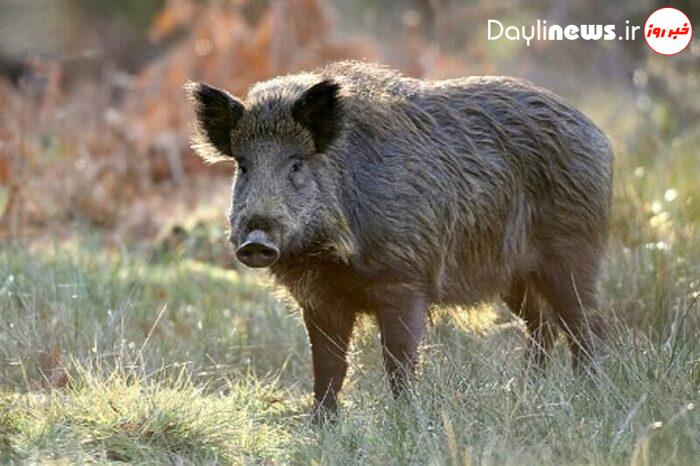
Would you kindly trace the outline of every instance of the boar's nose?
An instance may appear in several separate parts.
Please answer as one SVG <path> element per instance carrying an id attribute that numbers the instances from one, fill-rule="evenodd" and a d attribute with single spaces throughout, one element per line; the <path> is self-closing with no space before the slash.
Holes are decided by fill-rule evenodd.
<path id="1" fill-rule="evenodd" d="M 279 257 L 279 250 L 272 242 L 267 234 L 260 230 L 255 230 L 248 234 L 244 241 L 236 250 L 236 255 L 239 260 L 249 267 L 267 267 L 273 264 Z"/>

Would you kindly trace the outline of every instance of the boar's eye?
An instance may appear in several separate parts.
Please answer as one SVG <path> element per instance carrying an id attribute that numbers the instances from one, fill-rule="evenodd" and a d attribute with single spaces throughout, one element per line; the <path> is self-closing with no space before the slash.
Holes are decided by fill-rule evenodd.
<path id="1" fill-rule="evenodd" d="M 291 169 L 292 173 L 296 173 L 300 171 L 302 167 L 302 163 L 300 161 L 296 161 L 291 165 Z"/>
<path id="2" fill-rule="evenodd" d="M 247 173 L 247 167 L 239 163 L 238 166 L 239 173 L 243 175 Z"/>

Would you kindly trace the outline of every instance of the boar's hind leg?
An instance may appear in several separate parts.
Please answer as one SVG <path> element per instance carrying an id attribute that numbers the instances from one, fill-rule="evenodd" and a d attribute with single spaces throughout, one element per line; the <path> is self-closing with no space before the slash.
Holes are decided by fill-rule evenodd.
<path id="1" fill-rule="evenodd" d="M 314 389 L 315 401 L 312 416 L 315 423 L 321 422 L 326 415 L 333 414 L 337 411 L 337 396 L 342 387 L 347 370 L 347 352 L 356 316 L 353 312 L 316 312 L 304 310 L 304 319 L 311 346 L 314 377 Z"/>
<path id="2" fill-rule="evenodd" d="M 566 334 L 572 354 L 574 369 L 580 372 L 586 368 L 596 355 L 595 348 L 595 343 L 601 335 L 601 327 L 592 312 L 596 311 L 598 304 L 597 288 L 598 272 L 598 262 L 590 259 L 597 256 L 593 254 L 586 257 L 582 255 L 564 262 L 546 264 L 538 275 L 538 287 L 551 306 L 561 329 Z"/>
<path id="3" fill-rule="evenodd" d="M 534 287 L 522 278 L 517 278 L 504 298 L 510 310 L 523 319 L 529 335 L 528 344 L 530 361 L 537 367 L 544 368 L 555 339 L 555 331 L 550 322 L 549 310 L 543 307 Z"/>
<path id="4" fill-rule="evenodd" d="M 384 360 L 392 391 L 395 397 L 399 396 L 414 373 L 418 358 L 418 347 L 426 324 L 427 302 L 422 298 L 416 298 L 400 297 L 392 303 L 386 303 L 377 308 L 377 317 L 379 322 Z"/>

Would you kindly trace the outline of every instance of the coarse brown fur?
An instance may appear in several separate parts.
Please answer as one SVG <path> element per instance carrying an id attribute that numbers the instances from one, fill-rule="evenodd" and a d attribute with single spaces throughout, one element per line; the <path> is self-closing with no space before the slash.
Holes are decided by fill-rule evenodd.
<path id="1" fill-rule="evenodd" d="M 586 311 L 597 308 L 598 280 L 606 239 L 612 180 L 612 154 L 605 136 L 588 118 L 553 94 L 523 81 L 504 77 L 477 77 L 439 81 L 414 80 L 384 67 L 358 62 L 339 62 L 314 72 L 281 77 L 253 86 L 244 103 L 208 86 L 192 84 L 189 88 L 196 108 L 196 150 L 205 158 L 235 157 L 239 168 L 232 203 L 232 242 L 238 246 L 252 230 L 263 230 L 280 252 L 279 259 L 270 266 L 271 272 L 301 306 L 311 342 L 315 379 L 316 412 L 336 409 L 336 398 L 347 369 L 346 352 L 358 312 L 375 314 L 379 322 L 386 365 L 394 393 L 398 394 L 413 370 L 428 308 L 432 305 L 468 305 L 501 297 L 525 322 L 530 334 L 533 361 L 542 364 L 558 327 L 568 336 L 576 364 L 590 355 L 597 326 L 586 325 Z"/>

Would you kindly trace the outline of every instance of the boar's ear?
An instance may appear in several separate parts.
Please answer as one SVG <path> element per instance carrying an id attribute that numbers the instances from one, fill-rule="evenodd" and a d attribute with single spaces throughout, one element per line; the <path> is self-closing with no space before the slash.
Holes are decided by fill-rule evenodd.
<path id="1" fill-rule="evenodd" d="M 206 84 L 189 82 L 184 86 L 193 104 L 195 113 L 193 147 L 199 156 L 208 162 L 216 162 L 233 156 L 231 145 L 231 133 L 244 113 L 245 109 L 242 103 L 225 91 L 210 86 Z"/>
<path id="2" fill-rule="evenodd" d="M 343 113 L 341 99 L 339 95 L 340 86 L 332 80 L 325 80 L 307 89 L 291 108 L 293 118 L 302 126 L 308 130 L 312 135 L 317 153 L 324 152 L 339 134 L 342 124 Z"/>

